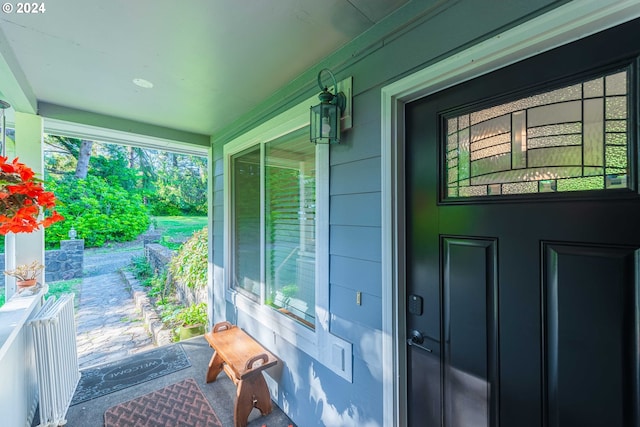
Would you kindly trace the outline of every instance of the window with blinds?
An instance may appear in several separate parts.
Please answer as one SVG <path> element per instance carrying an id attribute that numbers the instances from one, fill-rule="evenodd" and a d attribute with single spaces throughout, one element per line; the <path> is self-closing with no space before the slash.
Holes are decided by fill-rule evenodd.
<path id="1" fill-rule="evenodd" d="M 232 261 L 233 281 L 232 286 L 249 297 L 256 299 L 260 296 L 260 258 L 261 254 L 260 235 L 260 147 L 257 146 L 233 156 L 231 161 L 232 169 L 233 200 L 232 205 L 233 232 L 232 236 L 233 256 Z"/>
<path id="2" fill-rule="evenodd" d="M 265 144 L 265 246 L 266 303 L 310 328 L 314 328 L 315 312 L 315 264 L 316 242 L 315 234 L 316 218 L 316 173 L 315 146 L 309 143 L 306 134 L 287 137 Z"/>
<path id="3" fill-rule="evenodd" d="M 258 144 L 230 156 L 231 176 L 231 206 L 230 215 L 232 220 L 231 237 L 231 288 L 256 302 L 267 305 L 310 329 L 315 328 L 316 252 L 316 145 L 309 143 L 307 128 L 262 144 Z"/>

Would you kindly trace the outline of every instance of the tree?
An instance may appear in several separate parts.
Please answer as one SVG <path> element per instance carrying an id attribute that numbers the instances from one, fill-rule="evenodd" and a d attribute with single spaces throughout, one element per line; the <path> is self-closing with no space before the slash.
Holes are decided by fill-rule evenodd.
<path id="1" fill-rule="evenodd" d="M 154 165 L 157 172 L 157 179 L 155 183 L 155 193 L 152 199 L 152 214 L 156 215 L 203 214 L 207 212 L 207 159 L 203 157 L 164 152 L 159 152 L 154 159 Z"/>
<path id="2" fill-rule="evenodd" d="M 105 241 L 121 241 L 129 239 L 130 234 L 119 228 L 124 222 L 110 223 L 117 212 L 112 208 L 122 200 L 130 200 L 143 215 L 147 215 L 147 208 L 155 215 L 166 215 L 205 214 L 207 207 L 207 158 L 159 151 L 144 148 L 102 143 L 81 139 L 49 135 L 46 139 L 45 165 L 45 179 L 49 188 L 57 190 L 67 207 L 67 221 L 64 226 L 60 225 L 46 234 L 48 246 L 55 245 L 59 238 L 64 238 L 72 224 L 78 233 L 91 241 L 88 245 L 99 245 Z M 139 218 L 130 217 L 125 221 L 132 231 L 140 232 L 137 226 L 146 224 Z M 92 196 L 74 191 L 74 187 L 85 188 Z M 71 205 L 82 205 L 81 211 L 74 211 Z M 108 185 L 115 193 L 111 194 L 103 184 Z M 140 200 L 143 206 L 138 206 L 133 200 Z M 108 233 L 105 228 L 106 224 L 114 233 Z M 132 212 L 121 213 L 128 216 Z M 121 197 L 125 192 L 127 197 Z"/>
<path id="3" fill-rule="evenodd" d="M 93 142 L 88 140 L 67 137 L 52 135 L 48 135 L 46 139 L 46 143 L 53 148 L 56 153 L 64 155 L 70 155 L 76 160 L 75 177 L 82 179 L 86 178 L 88 171 L 89 164 L 92 152 Z"/>
<path id="4" fill-rule="evenodd" d="M 77 164 L 76 168 L 75 177 L 79 179 L 85 179 L 87 176 L 93 143 L 94 142 L 82 139 L 80 143 L 80 147 L 77 159 Z"/>

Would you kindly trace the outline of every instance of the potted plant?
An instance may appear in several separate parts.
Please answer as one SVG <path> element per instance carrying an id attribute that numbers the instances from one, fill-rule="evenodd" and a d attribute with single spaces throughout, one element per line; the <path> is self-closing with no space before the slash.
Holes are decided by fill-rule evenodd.
<path id="1" fill-rule="evenodd" d="M 45 191 L 41 180 L 37 179 L 33 170 L 24 164 L 19 162 L 17 157 L 9 163 L 7 157 L 0 156 L 0 236 L 9 233 L 30 233 L 41 227 L 45 228 L 56 222 L 65 219 L 54 210 L 56 199 L 52 192 Z"/>
<path id="2" fill-rule="evenodd" d="M 178 335 L 181 340 L 204 334 L 207 321 L 207 307 L 206 303 L 202 302 L 197 304 L 193 304 L 178 311 L 175 318 L 178 323 L 179 327 Z"/>
<path id="3" fill-rule="evenodd" d="M 38 285 L 37 278 L 40 273 L 44 268 L 44 265 L 35 260 L 31 263 L 18 265 L 14 270 L 5 270 L 4 275 L 15 277 L 19 293 L 26 289 L 35 287 Z"/>

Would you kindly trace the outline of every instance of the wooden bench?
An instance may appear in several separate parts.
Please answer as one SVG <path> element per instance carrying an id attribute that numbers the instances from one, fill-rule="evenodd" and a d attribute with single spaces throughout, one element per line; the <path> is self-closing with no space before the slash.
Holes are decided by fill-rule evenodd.
<path id="1" fill-rule="evenodd" d="M 205 338 L 213 349 L 214 353 L 210 361 L 206 377 L 206 383 L 214 382 L 222 369 L 237 386 L 237 394 L 234 409 L 234 427 L 247 427 L 248 417 L 254 407 L 260 410 L 262 415 L 268 415 L 272 410 L 272 404 L 268 388 L 261 371 L 274 365 L 278 362 L 274 356 L 240 328 L 227 322 L 220 322 L 214 326 L 211 332 L 205 334 Z"/>

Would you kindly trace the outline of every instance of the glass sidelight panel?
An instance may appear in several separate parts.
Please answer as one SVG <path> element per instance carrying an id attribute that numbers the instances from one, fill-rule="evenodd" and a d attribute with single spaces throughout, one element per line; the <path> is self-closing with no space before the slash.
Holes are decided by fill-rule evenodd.
<path id="1" fill-rule="evenodd" d="M 531 96 L 504 104 L 445 119 L 446 132 L 445 169 L 446 189 L 444 198 L 449 200 L 469 197 L 557 192 L 586 191 L 629 188 L 629 168 L 630 148 L 628 142 L 629 71 L 625 69 L 562 88 Z"/>

